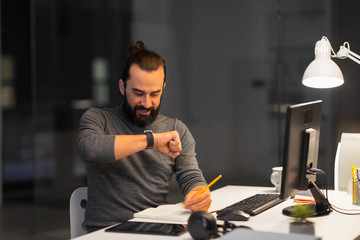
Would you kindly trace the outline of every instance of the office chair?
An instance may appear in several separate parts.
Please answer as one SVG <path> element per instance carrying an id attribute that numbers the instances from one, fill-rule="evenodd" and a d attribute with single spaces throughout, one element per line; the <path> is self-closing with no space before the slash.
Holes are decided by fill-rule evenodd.
<path id="1" fill-rule="evenodd" d="M 341 140 L 338 145 L 335 159 L 334 174 L 334 189 L 338 191 L 351 191 L 352 176 L 351 172 L 353 164 L 358 167 L 360 166 L 360 158 L 359 160 L 360 152 L 360 134 L 356 133 L 342 133 Z"/>
<path id="2" fill-rule="evenodd" d="M 73 192 L 70 198 L 70 226 L 71 238 L 74 238 L 87 233 L 86 228 L 84 224 L 85 211 L 87 203 L 87 197 L 88 199 L 87 192 L 88 188 L 86 187 L 79 187 Z"/>

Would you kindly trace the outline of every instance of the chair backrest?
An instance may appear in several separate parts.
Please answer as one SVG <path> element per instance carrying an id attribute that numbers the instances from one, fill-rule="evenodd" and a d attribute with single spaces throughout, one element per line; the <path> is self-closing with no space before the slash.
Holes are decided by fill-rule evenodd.
<path id="1" fill-rule="evenodd" d="M 356 133 L 342 133 L 341 141 L 338 146 L 335 159 L 334 174 L 334 189 L 340 191 L 351 191 L 352 175 L 351 170 L 352 172 L 352 166 L 354 165 L 358 167 L 360 166 L 360 134 Z"/>
<path id="2" fill-rule="evenodd" d="M 84 226 L 85 211 L 87 203 L 87 192 L 88 188 L 86 187 L 78 187 L 72 194 L 70 198 L 70 228 L 71 238 L 74 238 L 87 233 L 85 225 Z"/>

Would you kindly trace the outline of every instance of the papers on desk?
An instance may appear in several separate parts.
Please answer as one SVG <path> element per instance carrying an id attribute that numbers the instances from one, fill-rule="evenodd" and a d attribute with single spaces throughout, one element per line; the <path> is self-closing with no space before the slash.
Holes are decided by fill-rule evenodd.
<path id="1" fill-rule="evenodd" d="M 179 203 L 177 204 L 171 204 L 161 205 L 155 208 L 148 208 L 144 210 L 134 214 L 134 218 L 142 218 L 156 220 L 162 220 L 180 222 L 187 222 L 191 214 L 191 210 L 184 209 L 183 205 L 185 205 L 183 203 Z"/>

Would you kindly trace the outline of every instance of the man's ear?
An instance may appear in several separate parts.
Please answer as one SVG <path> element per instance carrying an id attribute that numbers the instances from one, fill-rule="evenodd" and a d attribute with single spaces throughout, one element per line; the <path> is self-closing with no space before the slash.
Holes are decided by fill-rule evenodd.
<path id="1" fill-rule="evenodd" d="M 121 78 L 119 81 L 119 89 L 122 95 L 124 96 L 125 94 L 125 84 L 123 80 Z"/>
<path id="2" fill-rule="evenodd" d="M 164 90 L 166 86 L 166 82 L 164 82 L 163 87 Z"/>

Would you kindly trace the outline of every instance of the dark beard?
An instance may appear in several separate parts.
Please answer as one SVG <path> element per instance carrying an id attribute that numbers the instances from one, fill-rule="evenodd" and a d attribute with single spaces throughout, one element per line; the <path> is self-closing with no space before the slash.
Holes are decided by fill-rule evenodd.
<path id="1" fill-rule="evenodd" d="M 161 103 L 161 99 L 159 106 L 155 109 L 154 107 L 146 108 L 143 106 L 136 106 L 132 109 L 127 100 L 126 94 L 125 93 L 123 100 L 123 108 L 125 113 L 129 120 L 137 126 L 141 128 L 145 128 L 144 127 L 149 125 L 154 122 L 159 112 Z M 149 110 L 151 115 L 147 116 L 137 117 L 136 112 L 138 109 L 143 110 Z"/>

